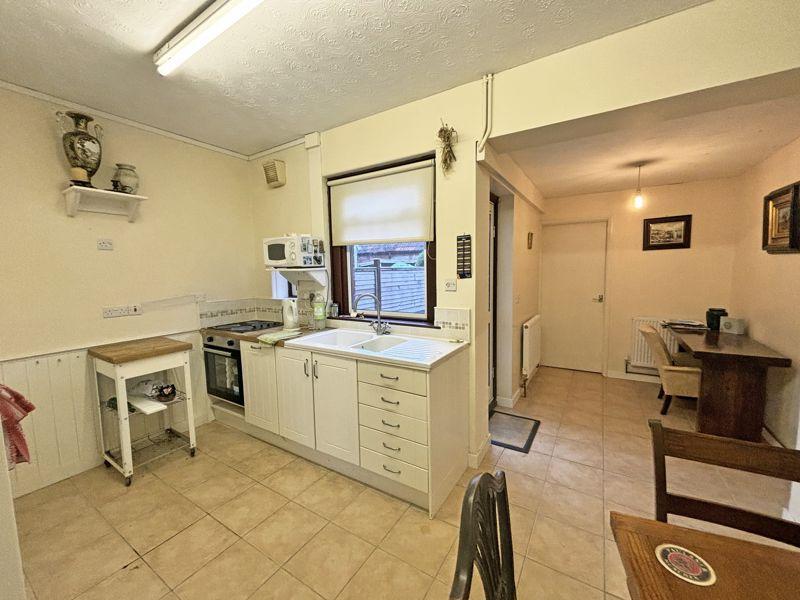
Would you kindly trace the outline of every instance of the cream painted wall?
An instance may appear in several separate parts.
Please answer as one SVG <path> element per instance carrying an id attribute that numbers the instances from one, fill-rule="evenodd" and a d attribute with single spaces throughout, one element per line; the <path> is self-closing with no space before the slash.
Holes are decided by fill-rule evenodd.
<path id="1" fill-rule="evenodd" d="M 713 306 L 730 307 L 736 229 L 741 219 L 737 212 L 739 183 L 735 178 L 655 187 L 643 189 L 647 201 L 643 209 L 637 211 L 632 204 L 633 190 L 548 199 L 545 222 L 597 219 L 610 219 L 607 259 L 607 300 L 608 330 L 607 369 L 610 374 L 625 372 L 625 359 L 629 353 L 633 317 L 644 316 L 704 319 L 706 308 Z M 690 249 L 642 251 L 643 219 L 692 213 L 692 243 Z"/>
<path id="2" fill-rule="evenodd" d="M 750 336 L 791 357 L 794 366 L 789 369 L 770 369 L 768 379 L 768 400 L 765 420 L 768 428 L 787 447 L 800 449 L 800 375 L 797 370 L 800 365 L 800 311 L 797 304 L 800 297 L 800 254 L 770 255 L 761 249 L 763 197 L 771 191 L 800 180 L 800 138 L 780 150 L 746 173 L 742 180 L 739 204 L 736 211 L 738 228 L 736 238 L 733 280 L 732 315 L 747 318 Z"/>
<path id="3" fill-rule="evenodd" d="M 105 130 L 103 162 L 94 182 L 101 187 L 109 187 L 115 161 L 135 164 L 141 176 L 140 194 L 149 196 L 134 224 L 119 216 L 80 212 L 75 218 L 66 217 L 62 193 L 69 177 L 54 113 L 64 107 L 17 93 L 0 89 L 0 127 L 14 147 L 5 153 L 0 174 L 0 212 L 4 224 L 0 244 L 0 271 L 4 280 L 0 290 L 0 360 L 47 353 L 125 339 L 198 329 L 197 307 L 193 304 L 159 310 L 146 310 L 142 316 L 103 320 L 100 308 L 204 292 L 211 298 L 238 298 L 254 296 L 257 281 L 253 252 L 252 208 L 247 162 L 108 120 L 100 122 Z M 113 253 L 96 250 L 97 238 L 111 238 L 115 244 Z"/>

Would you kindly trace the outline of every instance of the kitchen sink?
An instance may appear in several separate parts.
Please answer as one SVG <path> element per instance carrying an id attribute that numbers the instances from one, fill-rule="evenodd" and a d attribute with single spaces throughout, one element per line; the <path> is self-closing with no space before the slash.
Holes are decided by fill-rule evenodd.
<path id="1" fill-rule="evenodd" d="M 404 343 L 406 343 L 406 339 L 388 336 L 380 336 L 358 345 L 356 347 L 363 350 L 374 352 L 382 352 L 389 349 Z"/>
<path id="2" fill-rule="evenodd" d="M 374 336 L 370 333 L 346 330 L 335 330 L 305 337 L 305 342 L 326 346 L 342 348 L 347 348 L 366 341 Z"/>

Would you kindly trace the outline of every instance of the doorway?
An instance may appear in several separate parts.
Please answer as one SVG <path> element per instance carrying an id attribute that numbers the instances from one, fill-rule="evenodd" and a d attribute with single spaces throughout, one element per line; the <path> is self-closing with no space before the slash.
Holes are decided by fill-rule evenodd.
<path id="1" fill-rule="evenodd" d="M 489 287 L 488 308 L 489 312 L 488 327 L 489 354 L 488 369 L 489 403 L 489 416 L 493 413 L 497 405 L 497 328 L 496 317 L 497 287 L 497 226 L 499 197 L 491 192 L 489 208 Z"/>
<path id="2" fill-rule="evenodd" d="M 604 342 L 607 221 L 584 222 L 544 224 L 542 231 L 541 313 L 542 317 L 542 365 L 591 372 L 604 372 Z"/>

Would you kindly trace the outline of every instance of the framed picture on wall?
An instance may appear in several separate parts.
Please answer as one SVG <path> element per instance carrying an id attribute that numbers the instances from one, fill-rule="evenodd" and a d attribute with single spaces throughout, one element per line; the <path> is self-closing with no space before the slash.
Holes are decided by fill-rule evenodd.
<path id="1" fill-rule="evenodd" d="M 800 184 L 796 183 L 771 192 L 764 199 L 762 248 L 769 253 L 783 253 L 800 252 L 800 211 L 799 204 Z"/>
<path id="2" fill-rule="evenodd" d="M 643 250 L 656 250 L 686 248 L 691 247 L 691 235 L 692 215 L 675 216 L 645 219 L 643 230 Z"/>

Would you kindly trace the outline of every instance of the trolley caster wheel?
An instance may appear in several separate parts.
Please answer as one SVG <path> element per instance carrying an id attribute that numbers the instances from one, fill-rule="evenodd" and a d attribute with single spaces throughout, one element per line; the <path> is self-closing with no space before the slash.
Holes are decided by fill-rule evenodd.
<path id="1" fill-rule="evenodd" d="M 196 452 L 196 448 L 192 447 L 194 448 L 190 448 L 190 456 L 193 457 L 195 456 Z"/>
<path id="2" fill-rule="evenodd" d="M 131 485 L 132 481 L 132 476 L 127 476 L 129 477 L 125 477 L 125 486 L 128 487 Z"/>
<path id="3" fill-rule="evenodd" d="M 112 465 L 111 464 L 108 460 L 104 460 L 104 466 L 107 468 L 111 468 Z"/>

